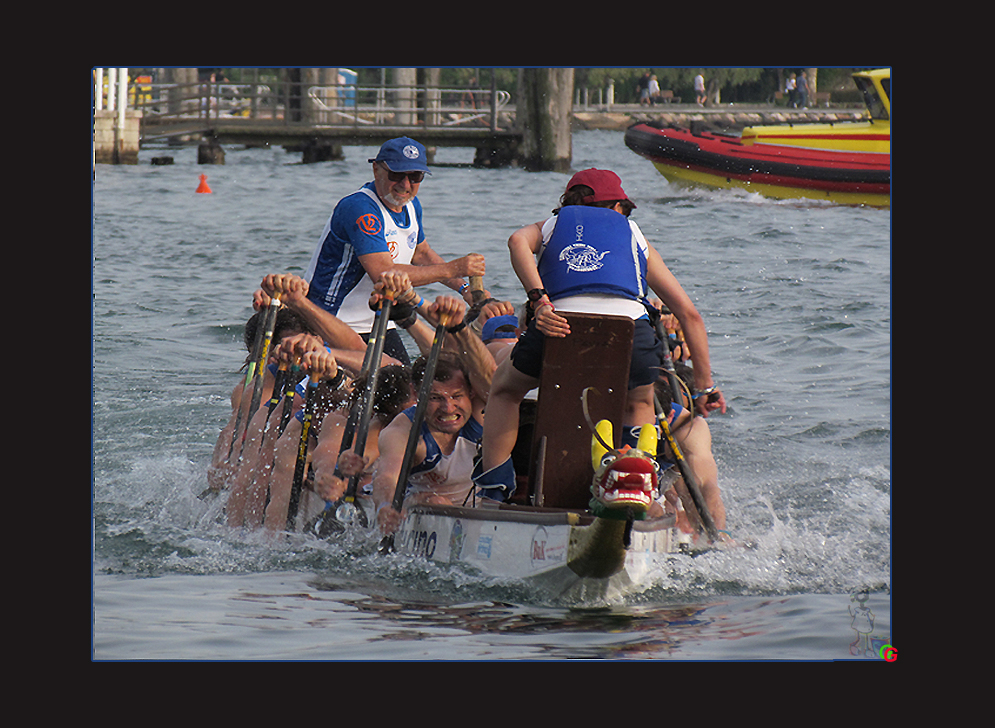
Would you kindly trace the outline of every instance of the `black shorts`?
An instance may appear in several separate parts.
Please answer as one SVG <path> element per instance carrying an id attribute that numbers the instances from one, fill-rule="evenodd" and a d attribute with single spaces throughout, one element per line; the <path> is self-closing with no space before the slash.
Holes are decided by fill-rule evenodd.
<path id="1" fill-rule="evenodd" d="M 642 386 L 655 383 L 663 366 L 661 344 L 652 325 L 647 318 L 641 318 L 634 321 L 633 344 L 628 387 L 630 390 Z M 525 375 L 538 379 L 541 374 L 545 335 L 538 331 L 533 320 L 519 339 L 510 356 L 513 366 Z"/>

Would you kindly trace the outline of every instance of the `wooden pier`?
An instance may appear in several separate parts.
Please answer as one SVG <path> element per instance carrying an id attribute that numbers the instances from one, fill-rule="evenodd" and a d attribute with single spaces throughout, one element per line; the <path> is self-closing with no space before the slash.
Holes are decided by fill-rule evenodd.
<path id="1" fill-rule="evenodd" d="M 507 91 L 491 88 L 443 88 L 437 84 L 438 75 L 422 73 L 426 81 L 418 86 L 415 69 L 392 69 L 394 84 L 369 87 L 344 82 L 337 69 L 285 69 L 279 84 L 232 84 L 194 80 L 182 72 L 195 69 L 172 69 L 168 83 L 148 86 L 142 103 L 141 141 L 168 140 L 187 143 L 198 141 L 207 149 L 198 157 L 204 163 L 223 163 L 224 145 L 277 146 L 302 152 L 304 163 L 341 158 L 343 146 L 376 146 L 398 136 L 414 136 L 431 151 L 440 147 L 471 147 L 477 149 L 474 164 L 481 166 L 503 166 L 516 163 L 522 141 L 529 133 L 514 128 L 514 115 L 504 110 L 512 96 Z"/>
<path id="2" fill-rule="evenodd" d="M 378 146 L 390 138 L 409 135 L 423 143 L 432 155 L 440 147 L 474 147 L 474 166 L 486 167 L 518 165 L 533 170 L 568 170 L 571 165 L 571 132 L 575 129 L 623 129 L 633 123 L 651 118 L 687 126 L 704 125 L 731 130 L 747 125 L 851 120 L 864 114 L 863 109 L 782 109 L 767 105 L 711 108 L 675 103 L 654 107 L 586 103 L 587 94 L 574 93 L 572 69 L 520 69 L 516 105 L 507 91 L 491 88 L 441 88 L 423 68 L 421 86 L 414 69 L 392 69 L 394 84 L 368 88 L 344 82 L 337 69 L 284 69 L 275 87 L 258 82 L 235 84 L 197 78 L 197 69 L 169 68 L 165 84 L 134 79 L 130 86 L 105 89 L 109 110 L 103 110 L 99 73 L 95 74 L 94 162 L 136 164 L 140 145 L 167 140 L 174 144 L 199 144 L 199 164 L 224 164 L 224 146 L 281 146 L 290 151 L 300 151 L 304 163 L 341 159 L 345 146 Z M 110 78 L 128 79 L 126 69 L 108 69 Z"/>
<path id="3" fill-rule="evenodd" d="M 199 139 L 205 145 L 281 146 L 290 151 L 300 151 L 306 163 L 342 158 L 342 146 L 378 146 L 390 139 L 402 136 L 412 136 L 425 145 L 429 152 L 438 147 L 472 147 L 476 149 L 474 164 L 481 166 L 504 166 L 513 163 L 523 136 L 520 131 L 477 127 L 460 128 L 382 124 L 367 126 L 341 126 L 274 123 L 256 120 L 218 119 L 143 125 L 142 141 L 168 138 L 192 140 Z"/>

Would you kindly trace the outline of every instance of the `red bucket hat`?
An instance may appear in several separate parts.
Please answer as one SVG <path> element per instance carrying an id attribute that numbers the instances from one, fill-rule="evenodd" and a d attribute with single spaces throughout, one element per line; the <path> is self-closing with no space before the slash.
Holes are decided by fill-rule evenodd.
<path id="1" fill-rule="evenodd" d="M 585 204 L 608 201 L 628 200 L 628 197 L 622 188 L 620 178 L 613 171 L 590 168 L 576 173 L 568 183 L 567 190 L 577 185 L 585 185 L 594 190 L 594 194 L 586 196 L 582 200 Z M 637 207 L 633 203 L 633 208 Z"/>

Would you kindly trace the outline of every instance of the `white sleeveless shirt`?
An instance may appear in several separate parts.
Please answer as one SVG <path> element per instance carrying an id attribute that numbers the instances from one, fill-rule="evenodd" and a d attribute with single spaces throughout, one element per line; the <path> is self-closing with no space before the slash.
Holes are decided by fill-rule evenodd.
<path id="1" fill-rule="evenodd" d="M 418 239 L 419 229 L 416 212 L 412 202 L 408 202 L 405 207 L 409 224 L 405 227 L 401 227 L 373 190 L 364 187 L 360 190 L 373 200 L 379 208 L 383 224 L 384 236 L 395 264 L 410 264 Z M 364 333 L 371 331 L 375 313 L 369 308 L 369 300 L 374 288 L 373 282 L 368 275 L 364 275 L 360 281 L 345 298 L 336 316 L 355 330 Z M 393 328 L 394 324 L 390 323 L 389 328 Z"/>

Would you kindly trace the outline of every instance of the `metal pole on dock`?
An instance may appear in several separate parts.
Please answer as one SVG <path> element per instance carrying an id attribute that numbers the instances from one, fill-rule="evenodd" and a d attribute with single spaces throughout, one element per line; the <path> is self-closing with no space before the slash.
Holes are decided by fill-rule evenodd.
<path id="1" fill-rule="evenodd" d="M 118 83 L 117 94 L 118 98 L 117 109 L 118 113 L 117 118 L 117 128 L 122 134 L 125 126 L 125 115 L 127 103 L 128 73 L 128 68 L 118 68 Z"/>
<path id="2" fill-rule="evenodd" d="M 117 80 L 117 68 L 108 68 L 107 73 L 108 77 L 107 94 L 107 110 L 111 112 L 115 111 L 115 106 L 116 98 L 115 91 Z"/>
<path id="3" fill-rule="evenodd" d="M 104 103 L 103 100 L 103 68 L 94 68 L 94 99 L 95 105 L 94 107 L 96 111 L 102 111 Z"/>

